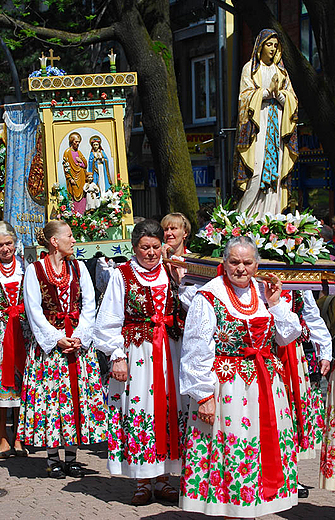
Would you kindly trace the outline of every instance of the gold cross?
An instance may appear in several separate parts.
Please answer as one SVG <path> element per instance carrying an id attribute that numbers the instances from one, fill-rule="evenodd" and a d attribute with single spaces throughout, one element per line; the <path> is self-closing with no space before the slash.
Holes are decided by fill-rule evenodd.
<path id="1" fill-rule="evenodd" d="M 53 49 L 49 49 L 50 56 L 47 56 L 47 59 L 50 60 L 50 63 L 53 68 L 54 64 L 54 61 L 57 61 L 61 59 L 59 56 L 54 56 L 53 53 L 54 53 Z"/>

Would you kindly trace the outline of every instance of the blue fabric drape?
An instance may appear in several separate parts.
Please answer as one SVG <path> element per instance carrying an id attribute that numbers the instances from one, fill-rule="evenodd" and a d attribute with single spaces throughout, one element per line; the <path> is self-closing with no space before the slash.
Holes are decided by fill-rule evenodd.
<path id="1" fill-rule="evenodd" d="M 279 174 L 279 163 L 280 141 L 279 132 L 278 109 L 278 105 L 276 99 L 270 99 L 269 104 L 266 134 L 265 145 L 264 160 L 260 186 L 260 189 L 266 192 L 270 186 L 276 192 Z"/>
<path id="2" fill-rule="evenodd" d="M 27 190 L 29 172 L 31 167 L 32 161 L 36 151 L 36 133 L 39 123 L 39 119 L 36 103 L 16 103 L 18 104 L 5 105 L 5 110 L 3 118 L 6 124 L 7 138 L 6 169 L 4 210 L 4 219 L 10 223 L 15 229 L 19 240 L 25 247 L 36 243 L 35 236 L 35 227 L 44 227 L 45 221 L 45 208 L 34 201 Z"/>

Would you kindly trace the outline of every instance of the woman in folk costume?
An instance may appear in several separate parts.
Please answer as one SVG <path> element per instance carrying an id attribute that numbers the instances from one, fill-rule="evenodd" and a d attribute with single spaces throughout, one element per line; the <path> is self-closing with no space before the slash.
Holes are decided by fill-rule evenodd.
<path id="1" fill-rule="evenodd" d="M 17 238 L 14 229 L 8 222 L 0 221 L 0 309 L 1 313 L 0 326 L 0 459 L 5 459 L 12 455 L 21 456 L 27 456 L 28 452 L 16 438 L 16 434 L 18 422 L 22 379 L 26 358 L 25 337 L 28 337 L 29 327 L 26 322 L 23 299 L 23 267 L 21 259 L 15 256 L 15 247 Z M 8 408 L 13 409 L 13 437 L 14 441 L 12 448 L 7 435 L 6 426 L 7 412 Z"/>
<path id="2" fill-rule="evenodd" d="M 238 129 L 235 144 L 236 148 L 234 166 L 235 186 L 244 194 L 239 204 L 239 208 L 242 212 L 248 209 L 250 214 L 258 213 L 259 219 L 267 212 L 278 213 L 287 205 L 287 191 L 282 188 L 285 179 L 293 167 L 298 154 L 297 132 L 296 128 L 298 103 L 287 72 L 282 61 L 282 47 L 276 32 L 271 29 L 264 29 L 258 34 L 253 50 L 251 60 L 243 67 L 240 84 Z"/>
<path id="3" fill-rule="evenodd" d="M 18 433 L 18 438 L 26 444 L 41 447 L 46 447 L 48 455 L 48 473 L 51 478 L 81 477 L 85 474 L 76 460 L 77 445 L 100 442 L 106 439 L 106 424 L 99 368 L 95 352 L 91 346 L 95 315 L 95 299 L 93 285 L 89 274 L 83 262 L 71 261 L 67 259 L 73 252 L 74 239 L 70 227 L 62 220 L 49 222 L 36 236 L 40 245 L 47 247 L 48 253 L 43 259 L 28 266 L 26 273 L 24 287 L 24 298 L 27 315 L 33 335 L 25 370 Z M 62 445 L 65 449 L 65 466 L 59 461 L 59 449 Z"/>
<path id="4" fill-rule="evenodd" d="M 144 505 L 151 499 L 152 493 L 150 479 L 156 477 L 154 497 L 174 502 L 178 501 L 178 493 L 169 483 L 168 474 L 180 472 L 180 441 L 183 430 L 184 418 L 178 386 L 180 343 L 181 329 L 183 325 L 183 313 L 179 299 L 163 264 L 161 255 L 164 232 L 158 222 L 151 220 L 144 220 L 135 225 L 132 236 L 134 255 L 130 261 L 115 268 L 108 286 L 97 317 L 94 335 L 94 345 L 110 356 L 112 363 L 112 377 L 109 388 L 109 402 L 108 467 L 111 474 L 121 474 L 138 479 L 137 488 L 132 499 L 133 505 Z"/>
<path id="5" fill-rule="evenodd" d="M 291 397 L 290 401 L 293 406 L 293 423 L 298 436 L 298 460 L 311 459 L 316 457 L 316 447 L 321 448 L 322 436 L 324 428 L 324 407 L 320 385 L 320 380 L 314 379 L 315 370 L 320 370 L 320 377 L 329 373 L 332 356 L 332 346 L 331 337 L 317 307 L 312 291 L 283 291 L 282 296 L 291 306 L 292 311 L 298 315 L 302 328 L 302 333 L 297 340 L 284 347 L 279 347 L 278 353 L 285 366 L 285 376 L 284 381 L 290 392 Z M 307 498 L 309 493 L 307 488 L 299 483 L 298 488 L 298 498 Z M 308 354 L 310 361 L 305 358 Z"/>
<path id="6" fill-rule="evenodd" d="M 288 509 L 297 503 L 296 453 L 292 420 L 285 388 L 282 380 L 283 366 L 276 354 L 276 344 L 284 345 L 301 335 L 301 328 L 298 318 L 280 298 L 281 282 L 273 275 L 270 282 L 264 282 L 264 291 L 268 310 L 261 299 L 255 278 L 259 259 L 257 247 L 250 237 L 238 237 L 230 240 L 225 247 L 222 274 L 203 286 L 193 299 L 186 318 L 181 359 L 180 385 L 181 393 L 191 396 L 183 462 L 180 505 L 184 510 L 201 512 L 207 515 L 252 518 Z"/>
<path id="7" fill-rule="evenodd" d="M 325 426 L 321 451 L 320 468 L 320 480 L 319 484 L 321 488 L 327 489 L 335 492 L 335 364 L 334 361 L 328 383 L 327 392 L 326 409 Z"/>

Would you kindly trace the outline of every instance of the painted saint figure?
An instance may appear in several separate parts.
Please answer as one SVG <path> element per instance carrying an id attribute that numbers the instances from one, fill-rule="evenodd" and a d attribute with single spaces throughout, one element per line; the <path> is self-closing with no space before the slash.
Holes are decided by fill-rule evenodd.
<path id="1" fill-rule="evenodd" d="M 296 126 L 297 118 L 298 102 L 286 70 L 282 61 L 282 47 L 276 32 L 271 29 L 264 29 L 258 34 L 253 50 L 251 60 L 243 67 L 240 84 L 238 125 L 234 166 L 235 187 L 244 193 L 238 207 L 241 212 L 249 209 L 250 216 L 257 213 L 260 219 L 266 212 L 279 213 L 287 206 L 287 191 L 285 187 L 285 180 L 292 169 L 298 156 L 297 131 Z"/>
<path id="2" fill-rule="evenodd" d="M 83 189 L 86 195 L 86 211 L 91 212 L 98 208 L 100 205 L 100 192 L 99 188 L 95 182 L 93 182 L 93 174 L 88 171 L 86 178 L 86 182 Z"/>
<path id="3" fill-rule="evenodd" d="M 75 211 L 84 214 L 86 206 L 86 201 L 83 190 L 86 180 L 86 175 L 87 161 L 83 154 L 79 151 L 79 145 L 82 139 L 80 133 L 74 132 L 69 135 L 69 148 L 66 149 L 63 156 L 63 164 L 68 194 L 72 199 L 74 203 L 74 207 Z"/>
<path id="4" fill-rule="evenodd" d="M 95 135 L 90 138 L 91 150 L 89 157 L 89 162 L 88 169 L 93 175 L 93 180 L 99 187 L 101 195 L 105 193 L 113 183 L 110 175 L 109 168 L 108 159 L 106 154 L 102 148 L 100 136 Z"/>

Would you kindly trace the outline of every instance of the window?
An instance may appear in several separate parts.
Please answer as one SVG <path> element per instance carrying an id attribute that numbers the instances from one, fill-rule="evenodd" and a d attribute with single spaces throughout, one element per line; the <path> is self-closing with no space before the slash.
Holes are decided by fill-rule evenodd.
<path id="1" fill-rule="evenodd" d="M 192 105 L 193 123 L 202 122 L 210 122 L 216 120 L 216 89 L 215 66 L 214 54 L 199 58 L 197 58 L 192 60 Z"/>
<path id="2" fill-rule="evenodd" d="M 318 52 L 308 13 L 306 8 L 303 2 L 301 2 L 301 8 L 300 31 L 300 40 L 301 52 L 317 71 L 320 70 L 320 61 Z"/>

